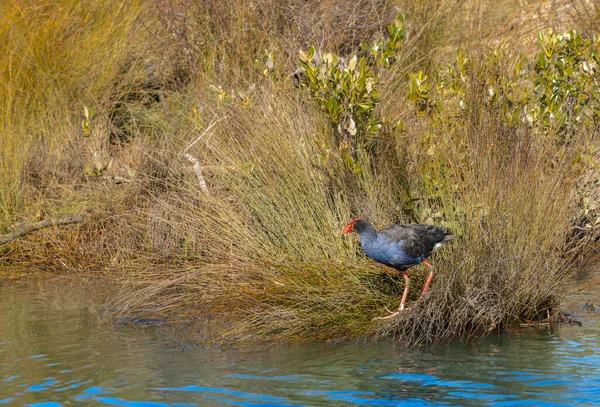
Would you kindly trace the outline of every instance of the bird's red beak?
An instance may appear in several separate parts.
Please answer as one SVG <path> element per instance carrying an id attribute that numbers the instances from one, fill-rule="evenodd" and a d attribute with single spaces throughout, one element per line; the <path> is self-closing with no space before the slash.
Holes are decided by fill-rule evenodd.
<path id="1" fill-rule="evenodd" d="M 343 230 L 342 233 L 345 234 L 349 233 L 354 232 L 354 225 L 358 220 L 360 218 L 356 218 L 347 224 Z"/>

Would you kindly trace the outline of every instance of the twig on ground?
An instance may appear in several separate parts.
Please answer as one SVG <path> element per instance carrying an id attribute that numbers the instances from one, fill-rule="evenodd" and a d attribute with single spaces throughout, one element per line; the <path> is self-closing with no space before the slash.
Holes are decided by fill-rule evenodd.
<path id="1" fill-rule="evenodd" d="M 19 228 L 10 233 L 0 235 L 0 246 L 4 245 L 13 240 L 38 230 L 49 227 L 54 226 L 79 223 L 86 219 L 86 215 L 77 215 L 75 216 L 68 216 L 56 218 L 49 219 L 42 221 L 30 224 Z"/>
<path id="2" fill-rule="evenodd" d="M 104 180 L 113 181 L 117 184 L 121 184 L 128 183 L 133 181 L 132 179 L 118 176 L 104 176 L 102 177 Z"/>

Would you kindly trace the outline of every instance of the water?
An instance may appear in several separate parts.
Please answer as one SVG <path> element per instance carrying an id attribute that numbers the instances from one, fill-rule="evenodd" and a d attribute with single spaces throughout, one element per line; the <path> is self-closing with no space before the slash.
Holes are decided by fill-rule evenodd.
<path id="1" fill-rule="evenodd" d="M 222 350 L 197 346 L 182 331 L 153 327 L 111 327 L 99 319 L 104 294 L 93 287 L 83 287 L 57 281 L 4 287 L 0 289 L 0 406 L 122 406 L 143 407 L 180 406 L 571 406 L 600 406 L 600 312 L 586 312 L 582 307 L 586 298 L 600 299 L 594 290 L 573 297 L 567 308 L 580 316 L 584 327 L 563 327 L 558 332 L 542 331 L 489 338 L 479 344 L 466 346 L 448 345 L 433 350 L 407 349 L 390 343 L 331 345 L 322 344 L 288 347 L 265 347 L 249 350 Z"/>

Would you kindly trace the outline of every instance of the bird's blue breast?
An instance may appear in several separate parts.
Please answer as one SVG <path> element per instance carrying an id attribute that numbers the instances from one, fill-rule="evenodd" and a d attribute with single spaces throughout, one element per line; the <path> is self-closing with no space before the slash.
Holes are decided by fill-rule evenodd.
<path id="1" fill-rule="evenodd" d="M 414 257 L 409 257 L 402 248 L 404 241 L 396 242 L 391 243 L 385 236 L 377 235 L 372 238 L 367 237 L 365 238 L 361 237 L 361 245 L 366 255 L 370 258 L 376 261 L 390 266 L 405 267 L 413 266 L 420 263 L 425 260 L 426 256 Z"/>

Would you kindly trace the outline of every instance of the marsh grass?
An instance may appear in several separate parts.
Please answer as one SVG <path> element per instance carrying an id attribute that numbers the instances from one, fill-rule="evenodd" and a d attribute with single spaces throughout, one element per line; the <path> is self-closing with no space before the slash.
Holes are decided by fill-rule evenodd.
<path id="1" fill-rule="evenodd" d="M 507 121 L 502 102 L 491 104 L 486 92 L 492 78 L 511 76 L 521 57 L 511 52 L 494 67 L 487 65 L 484 44 L 496 34 L 482 23 L 494 11 L 448 2 L 399 4 L 367 0 L 350 9 L 337 0 L 318 3 L 258 1 L 252 9 L 237 1 L 199 2 L 157 0 L 145 4 L 112 2 L 88 7 L 69 2 L 5 3 L 1 27 L 8 55 L 0 60 L 2 112 L 0 204 L 3 229 L 23 219 L 87 212 L 88 221 L 72 228 L 47 230 L 1 249 L 3 266 L 43 265 L 57 272 L 102 273 L 122 284 L 117 316 L 163 317 L 178 323 L 213 317 L 225 322 L 213 339 L 267 338 L 281 340 L 305 340 L 388 335 L 410 344 L 477 337 L 528 319 L 543 319 L 558 308 L 564 285 L 590 237 L 572 237 L 581 203 L 577 190 L 597 153 L 588 148 L 599 142 L 596 128 L 580 126 L 565 143 L 557 143 L 558 126 L 542 134 L 524 120 Z M 290 76 L 298 66 L 297 51 L 316 44 L 319 49 L 346 56 L 356 52 L 359 44 L 377 39 L 399 10 L 407 13 L 407 40 L 398 52 L 397 64 L 379 75 L 380 101 L 375 112 L 382 126 L 370 151 L 359 156 L 361 172 L 348 167 L 326 113 Z M 412 269 L 411 310 L 395 320 L 372 321 L 398 305 L 404 282 L 363 256 L 355 236 L 341 236 L 343 225 L 358 215 L 383 227 L 395 222 L 441 224 L 461 238 L 431 257 L 437 271 L 429 296 L 416 302 L 427 271 L 419 267 Z M 460 98 L 442 86 L 441 67 L 454 62 L 457 44 L 465 44 L 472 64 L 462 77 Z M 422 69 L 433 84 L 426 110 L 408 101 L 410 74 Z M 208 188 L 202 187 L 184 151 L 197 159 Z M 93 110 L 88 135 L 82 126 L 84 106 Z M 152 82 L 146 75 L 147 63 L 157 70 Z M 160 93 L 167 95 L 167 112 L 160 101 Z"/>
<path id="2" fill-rule="evenodd" d="M 28 218 L 45 214 L 47 201 L 53 198 L 52 189 L 74 189 L 82 180 L 80 169 L 87 155 L 94 154 L 81 143 L 81 118 L 84 105 L 101 104 L 117 74 L 136 13 L 136 3 L 96 5 L 68 2 L 38 2 L 34 4 L 10 0 L 0 5 L 3 56 L 0 60 L 0 127 L 3 133 L 0 143 L 2 162 L 0 166 L 0 211 L 3 224 L 13 222 L 16 213 Z M 57 194 L 59 200 L 66 200 L 65 194 Z"/>

